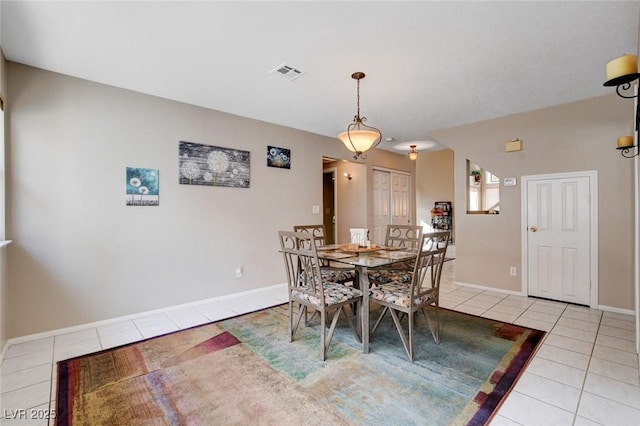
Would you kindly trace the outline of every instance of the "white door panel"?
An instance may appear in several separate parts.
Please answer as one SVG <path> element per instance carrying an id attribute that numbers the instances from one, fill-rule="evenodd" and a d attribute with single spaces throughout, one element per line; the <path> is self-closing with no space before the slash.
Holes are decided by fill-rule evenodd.
<path id="1" fill-rule="evenodd" d="M 410 180 L 408 175 L 392 173 L 392 187 L 393 193 L 392 197 L 393 207 L 393 215 L 392 224 L 410 224 L 409 209 L 409 194 Z"/>
<path id="2" fill-rule="evenodd" d="M 372 237 L 375 244 L 384 244 L 386 226 L 390 223 L 390 192 L 391 188 L 390 181 L 390 173 L 385 171 L 377 170 L 373 170 L 373 213 L 374 227 Z"/>
<path id="3" fill-rule="evenodd" d="M 591 292 L 590 211 L 590 186 L 589 177 L 575 177 L 532 180 L 527 182 L 527 213 L 528 291 L 529 295 L 575 303 L 589 305 Z"/>
<path id="4" fill-rule="evenodd" d="M 410 205 L 411 175 L 402 173 L 391 172 L 385 170 L 373 169 L 373 213 L 374 227 L 372 236 L 374 244 L 384 244 L 385 240 L 386 226 L 390 224 L 411 224 Z"/>

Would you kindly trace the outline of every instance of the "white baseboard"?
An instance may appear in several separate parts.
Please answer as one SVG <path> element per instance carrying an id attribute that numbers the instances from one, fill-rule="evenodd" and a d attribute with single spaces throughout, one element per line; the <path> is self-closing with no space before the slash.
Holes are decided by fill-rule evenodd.
<path id="1" fill-rule="evenodd" d="M 499 293 L 505 293 L 505 294 L 521 296 L 526 297 L 526 294 L 520 291 L 515 291 L 486 286 L 461 282 L 457 281 L 454 281 L 454 284 L 465 287 L 473 288 L 485 291 L 491 291 Z"/>
<path id="2" fill-rule="evenodd" d="M 164 313 L 196 306 L 218 301 L 239 298 L 243 299 L 250 295 L 254 295 L 263 292 L 281 289 L 286 296 L 287 283 L 275 285 L 211 298 L 162 308 L 99 321 L 58 329 L 51 330 L 44 332 L 12 338 L 8 339 L 1 353 L 0 360 L 4 360 L 8 347 L 12 345 L 38 339 L 52 337 L 58 335 L 111 324 L 123 321 L 131 320 L 152 315 Z M 270 306 L 264 306 L 265 309 Z"/>
<path id="3" fill-rule="evenodd" d="M 16 344 L 38 339 L 52 337 L 54 336 L 124 321 L 136 319 L 147 316 L 157 314 L 193 307 L 217 301 L 226 300 L 237 298 L 245 298 L 250 295 L 254 295 L 263 292 L 282 289 L 284 295 L 286 292 L 287 283 L 275 285 L 211 298 L 162 308 L 153 310 L 79 325 L 8 339 L 0 353 L 0 360 L 4 360 L 7 351 L 9 346 Z M 488 291 L 526 297 L 526 294 L 519 291 L 514 291 L 479 285 L 455 281 L 456 285 Z M 629 315 L 633 316 L 636 313 L 630 309 L 624 309 L 602 305 L 598 305 L 598 309 L 605 311 Z"/>
<path id="4" fill-rule="evenodd" d="M 635 316 L 635 311 L 632 309 L 626 309 L 614 307 L 603 305 L 598 305 L 597 309 L 610 312 L 624 314 L 628 315 Z"/>
<path id="5" fill-rule="evenodd" d="M 7 342 L 3 347 L 1 352 L 0 353 L 0 364 L 5 358 L 5 356 L 7 352 L 9 346 L 9 342 L 7 340 Z"/>
<path id="6" fill-rule="evenodd" d="M 527 297 L 527 294 L 520 291 L 513 291 L 491 287 L 484 286 L 473 284 L 466 283 L 455 281 L 454 283 L 457 285 L 483 290 L 490 291 L 512 295 Z M 614 307 L 603 305 L 598 305 L 596 309 L 604 311 L 629 315 L 633 316 L 635 315 L 635 311 L 631 309 L 626 309 Z"/>

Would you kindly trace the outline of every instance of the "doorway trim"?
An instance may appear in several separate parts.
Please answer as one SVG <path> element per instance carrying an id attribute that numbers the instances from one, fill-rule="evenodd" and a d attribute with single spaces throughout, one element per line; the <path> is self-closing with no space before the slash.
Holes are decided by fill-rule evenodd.
<path id="1" fill-rule="evenodd" d="M 593 309 L 598 309 L 598 255 L 599 251 L 598 244 L 598 177 L 596 169 L 588 171 L 582 171 L 537 175 L 521 176 L 521 275 L 521 291 L 524 296 L 528 296 L 528 246 L 527 242 L 528 226 L 527 218 L 528 206 L 527 188 L 530 181 L 548 179 L 559 179 L 585 177 L 589 178 L 589 182 L 590 200 L 589 204 L 590 236 L 589 250 L 590 268 L 590 301 L 589 306 Z"/>
<path id="2" fill-rule="evenodd" d="M 337 167 L 332 167 L 323 169 L 323 174 L 331 174 L 332 176 L 333 187 L 334 219 L 334 225 L 333 229 L 334 233 L 333 237 L 333 241 L 336 242 L 338 241 L 338 196 L 337 177 L 338 171 Z M 324 210 L 325 206 L 323 204 L 322 209 Z M 324 217 L 324 211 L 322 216 Z"/>

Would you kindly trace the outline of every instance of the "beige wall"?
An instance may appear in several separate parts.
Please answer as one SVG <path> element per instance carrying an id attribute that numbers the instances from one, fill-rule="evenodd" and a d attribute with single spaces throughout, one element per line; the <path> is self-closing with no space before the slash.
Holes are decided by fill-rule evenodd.
<path id="1" fill-rule="evenodd" d="M 98 84 L 9 62 L 8 71 L 10 140 L 8 150 L 7 231 L 14 243 L 10 247 L 8 338 L 155 309 L 286 282 L 275 232 L 302 223 L 320 223 L 322 216 L 312 214 L 312 205 L 322 205 L 322 156 L 349 159 L 349 154 L 338 140 Z M 251 151 L 251 188 L 243 189 L 178 185 L 178 142 L 182 140 Z M 124 197 L 126 166 L 160 169 L 160 207 L 126 207 Z M 291 148 L 292 165 L 290 170 L 266 167 L 266 145 Z M 375 165 L 412 170 L 413 165 L 402 156 L 383 152 L 369 156 L 366 173 Z M 235 268 L 244 266 L 244 277 L 235 278 Z"/>
<path id="2" fill-rule="evenodd" d="M 1 341 L 18 336 L 130 314 L 284 282 L 275 234 L 278 229 L 289 229 L 296 223 L 320 223 L 321 216 L 312 214 L 311 205 L 322 204 L 322 156 L 349 159 L 349 153 L 334 139 L 135 93 L 8 62 L 8 98 L 7 237 L 15 242 L 8 247 L 9 285 L 3 284 Z M 519 291 L 521 277 L 508 277 L 508 265 L 520 265 L 520 187 L 501 189 L 502 215 L 486 217 L 464 215 L 464 161 L 469 157 L 503 177 L 582 170 L 598 170 L 600 197 L 600 305 L 632 309 L 632 161 L 621 158 L 613 146 L 618 135 L 631 133 L 631 104 L 613 95 L 436 132 L 437 140 L 456 151 L 420 154 L 417 163 L 377 149 L 351 174 L 364 174 L 370 183 L 374 166 L 416 173 L 418 220 L 449 191 L 443 172 L 434 171 L 449 162 L 455 163 L 455 214 L 457 279 L 462 282 Z M 251 151 L 251 189 L 189 187 L 177 184 L 177 146 L 179 139 Z M 124 171 L 127 165 L 160 169 L 160 207 L 125 207 L 124 202 Z M 292 170 L 266 168 L 266 145 L 282 146 L 292 149 Z M 366 227 L 373 223 L 371 185 L 357 191 L 348 200 L 357 200 L 355 207 L 366 205 Z M 504 142 L 514 137 L 524 140 L 523 152 L 504 154 Z M 235 267 L 242 265 L 246 274 L 240 279 L 235 278 Z M 352 218 L 340 222 L 347 230 L 351 223 Z"/>
<path id="3" fill-rule="evenodd" d="M 633 104 L 612 94 L 596 98 L 439 131 L 433 135 L 441 143 L 455 151 L 456 211 L 456 280 L 461 282 L 515 291 L 521 290 L 521 276 L 509 277 L 509 265 L 521 265 L 521 176 L 577 171 L 597 170 L 598 175 L 599 209 L 599 305 L 633 310 L 633 223 L 632 160 L 625 159 L 614 149 L 617 137 L 631 133 L 633 120 Z M 517 177 L 517 187 L 501 187 L 501 215 L 464 215 L 465 191 L 465 162 L 467 158 L 481 165 L 501 177 Z M 523 141 L 523 151 L 505 154 L 504 143 L 516 137 Z"/>
<path id="4" fill-rule="evenodd" d="M 453 241 L 455 241 L 455 222 L 456 218 L 459 213 L 455 201 L 454 157 L 454 151 L 447 149 L 430 152 L 420 153 L 416 161 L 416 175 L 417 223 L 425 222 L 430 225 L 431 217 L 431 211 L 436 201 L 452 201 L 453 214 Z"/>

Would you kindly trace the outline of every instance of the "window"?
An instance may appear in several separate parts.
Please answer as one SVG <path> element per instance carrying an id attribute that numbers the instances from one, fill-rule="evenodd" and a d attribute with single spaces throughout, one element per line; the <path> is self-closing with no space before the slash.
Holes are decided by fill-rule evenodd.
<path id="1" fill-rule="evenodd" d="M 489 171 L 467 159 L 467 214 L 499 214 L 500 194 L 499 190 L 500 182 L 499 178 Z"/>

